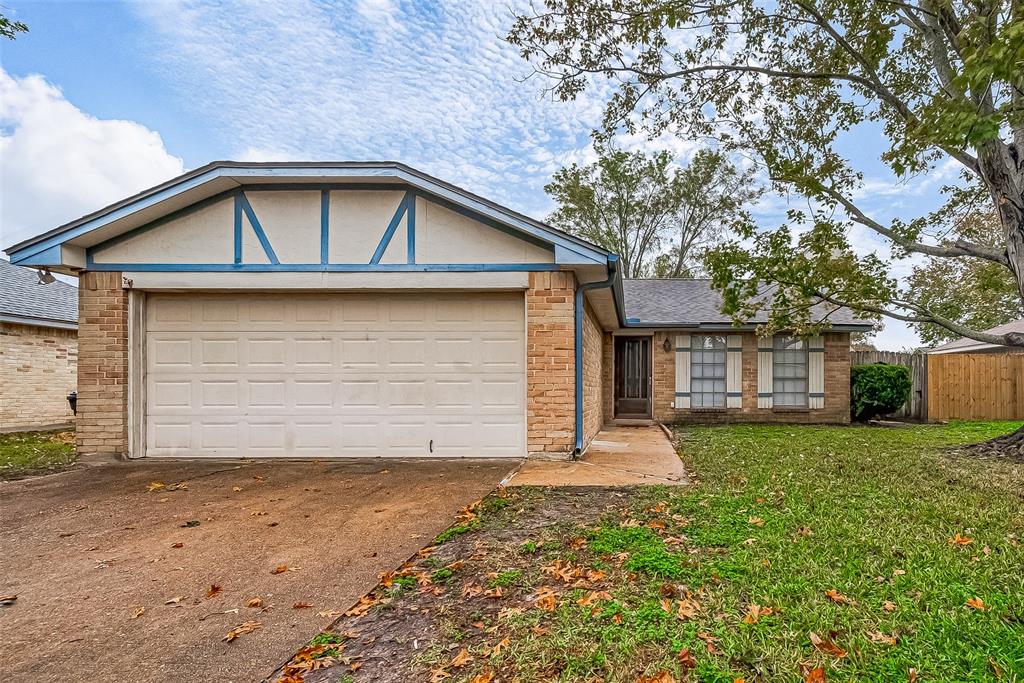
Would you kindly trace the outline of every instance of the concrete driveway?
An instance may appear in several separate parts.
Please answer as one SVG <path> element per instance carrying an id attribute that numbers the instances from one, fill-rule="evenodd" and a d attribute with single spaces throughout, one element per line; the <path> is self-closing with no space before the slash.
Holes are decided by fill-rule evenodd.
<path id="1" fill-rule="evenodd" d="M 0 680 L 181 681 L 251 681 L 263 678 L 375 584 L 379 572 L 398 565 L 449 525 L 462 507 L 488 493 L 517 464 L 512 461 L 363 461 L 353 462 L 154 462 L 110 464 L 0 485 L 0 595 L 17 594 L 15 603 L 0 609 Z M 260 628 L 229 643 L 221 641 L 230 630 L 246 621 L 260 622 Z M 187 489 L 146 491 L 151 482 L 186 483 Z M 261 598 L 262 608 L 245 607 L 247 600 Z"/>

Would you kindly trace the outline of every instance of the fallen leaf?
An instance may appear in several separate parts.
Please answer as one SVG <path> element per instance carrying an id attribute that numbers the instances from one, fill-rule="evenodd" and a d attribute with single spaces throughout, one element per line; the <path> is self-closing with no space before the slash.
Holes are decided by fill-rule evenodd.
<path id="1" fill-rule="evenodd" d="M 454 668 L 460 668 L 462 667 L 473 659 L 466 648 L 462 648 L 456 656 L 451 661 L 449 665 Z"/>
<path id="2" fill-rule="evenodd" d="M 551 588 L 544 587 L 537 590 L 537 596 L 534 601 L 534 606 L 545 611 L 555 611 L 558 602 L 557 595 Z"/>
<path id="3" fill-rule="evenodd" d="M 206 593 L 206 598 L 208 599 L 213 597 L 220 593 L 223 590 L 221 586 L 216 584 L 212 584 Z"/>
<path id="4" fill-rule="evenodd" d="M 882 603 L 882 607 L 885 611 L 890 612 L 894 612 L 897 608 L 896 604 L 892 602 L 887 600 Z"/>
<path id="5" fill-rule="evenodd" d="M 336 618 L 342 616 L 344 613 L 340 611 L 329 610 L 331 611 L 324 611 L 318 612 L 318 617 L 329 618 Z"/>
<path id="6" fill-rule="evenodd" d="M 243 489 L 243 487 L 239 486 L 233 486 L 232 489 L 233 492 L 241 492 Z"/>
<path id="7" fill-rule="evenodd" d="M 856 602 L 834 589 L 830 589 L 824 592 L 829 599 L 838 604 L 854 604 Z"/>
<path id="8" fill-rule="evenodd" d="M 222 640 L 226 642 L 231 642 L 236 639 L 241 635 L 252 632 L 262 627 L 261 622 L 255 621 L 246 621 L 229 631 Z"/>
<path id="9" fill-rule="evenodd" d="M 14 594 L 8 595 L 0 595 L 0 606 L 7 606 L 11 605 L 16 601 L 18 596 Z"/>
<path id="10" fill-rule="evenodd" d="M 871 641 L 878 644 L 897 645 L 897 638 L 878 631 L 872 631 L 868 632 L 868 636 Z"/>
<path id="11" fill-rule="evenodd" d="M 182 528 L 192 528 L 197 527 L 202 523 L 198 520 L 189 520 L 179 526 Z"/>
<path id="12" fill-rule="evenodd" d="M 662 671 L 650 677 L 642 676 L 637 679 L 637 683 L 677 683 L 675 678 L 669 671 Z"/>
<path id="13" fill-rule="evenodd" d="M 582 606 L 588 606 L 597 602 L 611 600 L 612 598 L 611 594 L 606 591 L 592 591 L 585 596 L 578 599 L 577 603 Z"/>
<path id="14" fill-rule="evenodd" d="M 974 542 L 974 539 L 970 537 L 964 536 L 963 537 L 958 531 L 954 536 L 948 539 L 948 544 L 953 545 L 961 546 L 965 546 L 970 544 Z"/>
<path id="15" fill-rule="evenodd" d="M 173 605 L 181 603 L 185 596 L 176 596 L 165 601 L 164 605 Z"/>
<path id="16" fill-rule="evenodd" d="M 965 604 L 969 607 L 978 611 L 987 611 L 989 608 L 984 604 L 983 600 L 979 597 L 973 597 L 975 598 L 968 599 Z"/>
<path id="17" fill-rule="evenodd" d="M 263 603 L 262 598 L 258 597 L 253 597 L 248 600 L 244 605 L 248 608 L 257 608 L 262 607 Z"/>
<path id="18" fill-rule="evenodd" d="M 760 527 L 764 526 L 765 522 L 762 518 L 755 516 L 749 516 L 748 519 L 748 523 L 755 526 Z"/>
<path id="19" fill-rule="evenodd" d="M 762 616 L 768 616 L 774 613 L 773 609 L 769 607 L 764 607 L 752 603 L 748 605 L 746 614 L 742 620 L 742 623 L 750 625 L 757 623 Z"/>
<path id="20" fill-rule="evenodd" d="M 479 674 L 469 681 L 469 683 L 491 683 L 494 677 L 494 673 L 489 671 L 484 672 Z"/>
<path id="21" fill-rule="evenodd" d="M 705 642 L 707 651 L 710 654 L 716 655 L 723 654 L 715 645 L 720 639 L 706 632 L 699 632 L 695 635 L 700 639 Z"/>
<path id="22" fill-rule="evenodd" d="M 307 602 L 297 602 L 293 604 L 293 609 L 302 609 L 311 608 L 313 605 Z"/>
<path id="23" fill-rule="evenodd" d="M 826 679 L 824 668 L 820 667 L 816 667 L 808 671 L 804 678 L 804 683 L 825 683 Z"/>
<path id="24" fill-rule="evenodd" d="M 179 549 L 184 547 L 184 544 L 181 542 L 176 542 L 171 545 L 172 548 Z"/>
<path id="25" fill-rule="evenodd" d="M 918 679 L 918 674 L 915 668 L 911 667 L 908 671 L 908 683 L 915 683 Z"/>
<path id="26" fill-rule="evenodd" d="M 300 568 L 286 565 L 279 565 L 269 572 L 273 575 L 281 574 L 287 572 L 295 572 L 300 570 Z"/>
<path id="27" fill-rule="evenodd" d="M 700 608 L 700 604 L 695 600 L 689 599 L 677 600 L 676 618 L 680 620 L 687 620 L 695 617 Z"/>
<path id="28" fill-rule="evenodd" d="M 538 636 L 543 636 L 549 634 L 549 629 L 542 627 L 538 625 L 535 625 L 530 628 L 531 633 Z"/>
<path id="29" fill-rule="evenodd" d="M 848 653 L 830 640 L 822 638 L 813 632 L 809 632 L 809 638 L 813 646 L 818 650 L 824 653 L 829 654 L 838 658 L 844 658 Z"/>
<path id="30" fill-rule="evenodd" d="M 162 482 L 156 481 L 152 481 L 147 487 L 147 491 L 152 492 L 159 491 L 165 488 L 166 485 Z"/>
<path id="31" fill-rule="evenodd" d="M 132 620 L 137 619 L 142 616 L 145 612 L 145 607 L 139 607 L 133 611 L 131 618 Z"/>
<path id="32" fill-rule="evenodd" d="M 688 648 L 682 648 L 677 655 L 677 658 L 683 670 L 695 668 L 697 664 L 695 659 Z"/>
<path id="33" fill-rule="evenodd" d="M 510 644 L 510 638 L 504 638 L 504 639 L 496 643 L 491 648 L 485 648 L 483 652 L 484 656 L 497 656 L 502 650 L 507 648 Z"/>

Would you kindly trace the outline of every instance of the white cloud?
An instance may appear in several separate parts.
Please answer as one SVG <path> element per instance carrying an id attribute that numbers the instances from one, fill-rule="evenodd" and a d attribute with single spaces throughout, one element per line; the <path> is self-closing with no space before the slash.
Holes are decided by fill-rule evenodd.
<path id="1" fill-rule="evenodd" d="M 181 173 L 183 168 L 182 160 L 168 153 L 158 134 L 135 122 L 122 120 L 101 120 L 84 113 L 65 98 L 59 89 L 37 74 L 22 78 L 12 77 L 0 67 L 0 249 L 102 207 Z"/>

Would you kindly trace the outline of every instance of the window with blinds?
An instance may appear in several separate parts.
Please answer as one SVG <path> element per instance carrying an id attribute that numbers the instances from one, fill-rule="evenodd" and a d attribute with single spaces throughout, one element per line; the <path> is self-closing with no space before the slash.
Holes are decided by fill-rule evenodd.
<path id="1" fill-rule="evenodd" d="M 690 382 L 691 408 L 724 408 L 726 404 L 726 359 L 727 349 L 725 336 L 712 336 L 691 335 L 690 360 L 691 375 Z"/>
<path id="2" fill-rule="evenodd" d="M 773 402 L 775 407 L 806 407 L 808 399 L 808 346 L 805 340 L 795 337 L 780 335 L 775 335 L 773 345 Z"/>

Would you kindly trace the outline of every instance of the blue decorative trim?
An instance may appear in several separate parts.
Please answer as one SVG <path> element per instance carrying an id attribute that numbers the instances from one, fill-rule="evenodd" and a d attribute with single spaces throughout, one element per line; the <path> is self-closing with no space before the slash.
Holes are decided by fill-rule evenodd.
<path id="1" fill-rule="evenodd" d="M 727 352 L 742 352 L 742 347 L 736 347 L 728 348 L 727 346 Z"/>
<path id="2" fill-rule="evenodd" d="M 773 392 L 758 392 L 756 397 L 762 398 L 771 397 L 773 396 Z"/>
<path id="3" fill-rule="evenodd" d="M 165 263 L 159 264 L 98 263 L 90 265 L 89 269 L 97 271 L 150 272 L 492 272 L 559 271 L 559 266 L 551 263 L 484 264 L 321 264 L 317 263 L 295 264 L 291 263 L 277 264 L 193 264 L 183 264 Z"/>
<path id="4" fill-rule="evenodd" d="M 689 397 L 691 396 L 691 392 L 675 392 L 675 396 L 678 397 Z"/>
<path id="5" fill-rule="evenodd" d="M 234 197 L 234 223 L 233 227 L 234 261 L 235 264 L 241 264 L 242 260 L 242 208 L 241 193 L 236 193 Z"/>
<path id="6" fill-rule="evenodd" d="M 687 352 L 691 351 L 691 348 L 687 347 L 676 347 L 675 350 L 677 353 L 680 352 Z"/>
<path id="7" fill-rule="evenodd" d="M 418 194 L 414 193 L 410 193 L 406 198 L 407 204 L 406 210 L 407 216 L 407 264 L 416 264 L 415 251 L 416 210 Z"/>
<path id="8" fill-rule="evenodd" d="M 241 201 L 242 209 L 248 218 L 253 229 L 267 257 L 274 266 L 280 263 L 252 207 L 244 193 L 242 191 L 239 195 Z"/>
<path id="9" fill-rule="evenodd" d="M 825 394 L 822 392 L 809 392 L 808 395 L 811 398 L 824 398 Z"/>
<path id="10" fill-rule="evenodd" d="M 742 397 L 742 392 L 727 392 L 727 397 Z"/>
<path id="11" fill-rule="evenodd" d="M 761 353 L 761 352 L 772 353 L 774 352 L 774 348 L 770 347 L 765 348 L 759 347 L 757 348 L 758 352 Z"/>
<path id="12" fill-rule="evenodd" d="M 641 319 L 637 318 L 626 318 L 626 322 L 629 323 L 639 323 Z"/>
<path id="13" fill-rule="evenodd" d="M 12 258 L 11 263 L 15 265 L 30 266 L 51 266 L 62 263 L 62 245 L 55 245 L 42 251 L 17 259 Z"/>
<path id="14" fill-rule="evenodd" d="M 329 219 L 330 191 L 326 189 L 321 190 L 321 211 L 320 234 L 320 260 L 321 264 L 326 264 L 329 260 Z"/>
<path id="15" fill-rule="evenodd" d="M 826 349 L 822 348 L 808 348 L 807 351 L 811 353 L 824 353 Z"/>
<path id="16" fill-rule="evenodd" d="M 375 251 L 370 261 L 370 264 L 379 264 L 390 243 L 396 230 L 407 210 L 410 193 L 406 193 L 400 202 Z"/>

